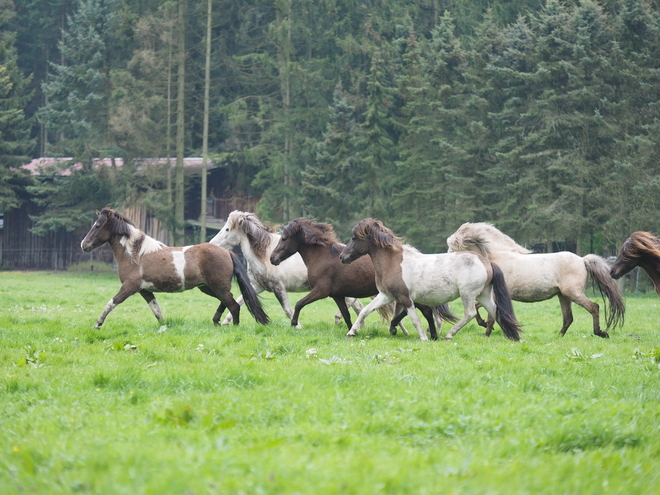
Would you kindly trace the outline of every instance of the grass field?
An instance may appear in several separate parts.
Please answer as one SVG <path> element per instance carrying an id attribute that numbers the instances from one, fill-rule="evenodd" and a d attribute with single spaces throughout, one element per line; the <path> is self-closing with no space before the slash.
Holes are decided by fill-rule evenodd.
<path id="1" fill-rule="evenodd" d="M 273 323 L 260 327 L 244 309 L 240 327 L 213 327 L 211 320 L 217 302 L 197 291 L 158 295 L 167 323 L 161 326 L 138 295 L 113 310 L 100 332 L 91 328 L 105 305 L 120 287 L 115 274 L 0 272 L 0 493 L 362 494 L 389 493 L 424 494 L 652 494 L 660 491 L 660 297 L 627 298 L 626 326 L 607 340 L 592 336 L 589 314 L 576 307 L 576 321 L 563 339 L 558 336 L 561 318 L 557 299 L 531 305 L 514 305 L 525 330 L 523 343 L 508 342 L 497 328 L 490 339 L 472 322 L 450 342 L 421 343 L 416 335 L 392 337 L 374 314 L 356 340 L 345 340 L 346 327 L 333 325 L 334 306 L 328 300 L 308 306 L 301 314 L 302 329 L 292 329 L 270 293 L 263 300 Z"/>

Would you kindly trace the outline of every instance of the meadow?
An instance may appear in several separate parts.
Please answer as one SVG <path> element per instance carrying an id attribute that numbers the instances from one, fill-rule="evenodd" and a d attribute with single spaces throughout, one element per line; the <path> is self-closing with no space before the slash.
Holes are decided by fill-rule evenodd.
<path id="1" fill-rule="evenodd" d="M 472 322 L 450 342 L 420 342 L 407 319 L 410 336 L 390 336 L 384 323 L 374 313 L 356 339 L 345 340 L 346 326 L 333 324 L 334 304 L 330 300 L 309 305 L 301 314 L 302 329 L 292 329 L 272 295 L 262 297 L 273 323 L 259 326 L 244 309 L 240 326 L 214 327 L 210 320 L 218 303 L 197 291 L 157 295 L 167 322 L 159 324 L 142 298 L 134 296 L 111 313 L 100 331 L 91 328 L 107 302 L 120 287 L 116 274 L 32 273 L 0 272 L 0 489 L 1 493 L 198 494 L 408 494 L 648 494 L 660 491 L 660 297 L 627 297 L 626 325 L 604 340 L 592 335 L 590 315 L 580 308 L 574 308 L 575 322 L 562 339 L 558 334 L 562 318 L 557 300 L 514 306 L 524 329 L 523 342 L 508 342 L 497 327 L 490 339 Z M 460 304 L 452 302 L 452 311 L 460 313 Z"/>

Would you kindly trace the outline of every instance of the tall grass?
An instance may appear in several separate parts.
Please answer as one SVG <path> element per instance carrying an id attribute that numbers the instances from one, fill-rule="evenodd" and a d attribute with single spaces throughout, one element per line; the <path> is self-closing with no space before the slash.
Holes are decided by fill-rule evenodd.
<path id="1" fill-rule="evenodd" d="M 591 316 L 579 307 L 574 310 L 576 321 L 563 339 L 557 335 L 562 320 L 557 300 L 514 307 L 525 330 L 522 343 L 511 343 L 497 329 L 489 339 L 475 323 L 467 326 L 450 342 L 421 343 L 416 335 L 392 337 L 374 314 L 355 340 L 345 340 L 346 327 L 332 324 L 333 303 L 325 301 L 306 306 L 301 315 L 302 329 L 291 328 L 271 294 L 262 298 L 273 323 L 260 326 L 243 310 L 240 326 L 214 327 L 210 321 L 218 302 L 196 291 L 157 295 L 167 322 L 160 326 L 143 300 L 134 296 L 111 313 L 100 331 L 91 328 L 104 306 L 120 286 L 112 274 L 0 273 L 0 485 L 5 493 L 350 493 L 458 493 L 462 494 L 657 493 L 660 478 L 660 335 L 656 323 L 660 310 L 658 297 L 629 298 L 625 327 L 606 341 L 591 334 Z"/>

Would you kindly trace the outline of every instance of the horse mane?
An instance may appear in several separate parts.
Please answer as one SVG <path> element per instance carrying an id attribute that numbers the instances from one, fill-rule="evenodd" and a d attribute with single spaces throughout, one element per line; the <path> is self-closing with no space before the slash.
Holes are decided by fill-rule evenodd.
<path id="1" fill-rule="evenodd" d="M 335 234 L 333 226 L 329 224 L 315 221 L 305 218 L 298 218 L 293 220 L 282 229 L 282 237 L 290 237 L 294 236 L 300 239 L 304 244 L 335 247 L 340 244 Z"/>
<path id="2" fill-rule="evenodd" d="M 510 237 L 500 231 L 491 224 L 483 222 L 476 223 L 465 223 L 452 235 L 448 239 L 448 246 L 453 251 L 466 251 L 468 246 L 475 246 L 483 256 L 488 257 L 492 251 L 511 251 L 523 254 L 530 254 L 531 251 L 518 244 Z"/>
<path id="3" fill-rule="evenodd" d="M 403 247 L 401 239 L 399 238 L 379 220 L 371 218 L 366 218 L 358 223 L 353 229 L 352 234 L 354 237 L 360 240 L 370 239 L 378 246 L 382 248 L 391 249 L 395 251 L 401 251 Z"/>
<path id="4" fill-rule="evenodd" d="M 149 236 L 135 226 L 131 220 L 123 214 L 115 210 L 105 207 L 99 214 L 98 220 L 109 230 L 111 234 L 123 236 L 119 242 L 124 246 L 126 255 L 134 261 L 136 261 L 144 255 L 161 250 L 165 245 Z"/>
<path id="5" fill-rule="evenodd" d="M 235 210 L 229 214 L 227 221 L 230 229 L 234 229 L 242 231 L 247 236 L 248 241 L 256 256 L 261 259 L 265 259 L 269 247 L 271 243 L 271 235 L 275 230 L 264 224 L 254 213 Z"/>
<path id="6" fill-rule="evenodd" d="M 660 240 L 648 232 L 642 231 L 637 231 L 632 234 L 624 243 L 621 249 L 620 256 L 625 262 L 641 258 L 652 258 L 656 264 L 660 262 Z"/>

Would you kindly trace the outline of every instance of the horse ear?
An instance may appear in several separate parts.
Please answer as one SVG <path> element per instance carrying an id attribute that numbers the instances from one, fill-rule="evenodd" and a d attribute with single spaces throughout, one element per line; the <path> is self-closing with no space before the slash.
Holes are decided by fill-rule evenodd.
<path id="1" fill-rule="evenodd" d="M 98 217 L 101 213 L 99 210 L 96 210 L 96 214 Z"/>

